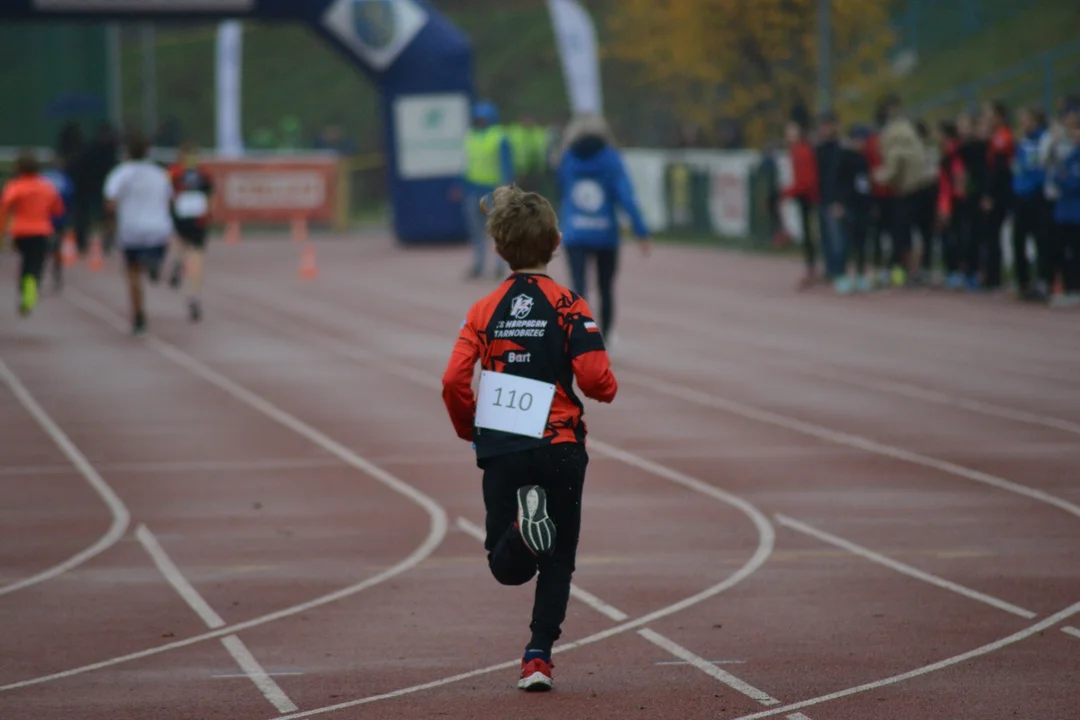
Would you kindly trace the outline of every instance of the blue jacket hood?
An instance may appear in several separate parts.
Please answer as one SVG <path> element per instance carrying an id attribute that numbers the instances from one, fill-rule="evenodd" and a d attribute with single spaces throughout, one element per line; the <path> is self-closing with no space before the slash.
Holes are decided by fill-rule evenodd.
<path id="1" fill-rule="evenodd" d="M 483 100 L 478 102 L 474 105 L 473 112 L 474 121 L 479 120 L 484 120 L 490 125 L 494 125 L 499 123 L 499 112 L 497 106 L 491 101 Z"/>

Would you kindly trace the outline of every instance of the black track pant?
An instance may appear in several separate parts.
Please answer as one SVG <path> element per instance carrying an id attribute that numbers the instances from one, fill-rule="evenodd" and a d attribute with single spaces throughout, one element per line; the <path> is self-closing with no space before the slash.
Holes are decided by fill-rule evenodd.
<path id="1" fill-rule="evenodd" d="M 808 271 L 813 272 L 815 267 L 816 257 L 814 235 L 812 217 L 814 208 L 812 203 L 807 198 L 799 197 L 797 200 L 803 234 L 803 246 L 805 261 Z"/>
<path id="2" fill-rule="evenodd" d="M 1040 192 L 1033 197 L 1018 199 L 1013 218 L 1012 247 L 1013 252 L 1014 278 L 1021 292 L 1029 290 L 1032 285 L 1032 273 L 1026 251 L 1028 237 L 1034 239 L 1037 252 L 1037 277 L 1049 286 L 1053 266 L 1052 253 L 1049 247 L 1048 204 Z"/>
<path id="3" fill-rule="evenodd" d="M 1060 241 L 1060 260 L 1064 284 L 1066 292 L 1072 294 L 1080 293 L 1080 224 L 1059 224 L 1058 229 Z"/>
<path id="4" fill-rule="evenodd" d="M 483 471 L 483 492 L 486 511 L 486 547 L 491 573 L 503 585 L 523 585 L 538 574 L 531 623 L 532 638 L 527 648 L 550 652 L 553 644 L 561 636 L 561 626 L 565 618 L 579 537 L 583 486 L 588 457 L 584 446 L 576 443 L 562 443 L 480 460 L 479 464 Z M 556 541 L 552 555 L 537 558 L 528 550 L 514 524 L 517 518 L 516 490 L 525 485 L 539 485 L 545 489 L 548 499 L 548 513 L 556 527 Z"/>
<path id="5" fill-rule="evenodd" d="M 618 266 L 618 247 L 607 249 L 592 249 L 581 247 L 570 247 L 566 249 L 570 267 L 574 292 L 587 299 L 587 283 L 588 265 L 590 258 L 596 262 L 597 282 L 600 298 L 600 331 L 607 335 L 612 331 L 615 311 L 614 296 L 614 281 Z"/>
<path id="6" fill-rule="evenodd" d="M 21 257 L 19 276 L 19 286 L 21 290 L 23 278 L 30 276 L 34 277 L 40 286 L 46 258 L 49 248 L 49 239 L 45 236 L 27 236 L 15 238 L 16 247 Z"/>

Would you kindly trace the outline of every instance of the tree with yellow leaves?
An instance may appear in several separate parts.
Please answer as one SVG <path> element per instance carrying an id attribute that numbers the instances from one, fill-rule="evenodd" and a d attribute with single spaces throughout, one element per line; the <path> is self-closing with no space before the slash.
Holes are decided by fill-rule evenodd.
<path id="1" fill-rule="evenodd" d="M 887 62 L 886 54 L 892 43 L 889 20 L 890 0 L 627 0 L 612 5 L 607 17 L 609 57 L 634 65 L 640 72 L 641 86 L 664 91 L 680 118 L 709 130 L 720 117 L 740 120 L 750 143 L 758 143 L 778 133 L 792 106 L 798 103 L 813 104 L 816 92 L 818 2 L 831 2 L 832 64 L 836 86 L 841 95 L 871 91 Z"/>

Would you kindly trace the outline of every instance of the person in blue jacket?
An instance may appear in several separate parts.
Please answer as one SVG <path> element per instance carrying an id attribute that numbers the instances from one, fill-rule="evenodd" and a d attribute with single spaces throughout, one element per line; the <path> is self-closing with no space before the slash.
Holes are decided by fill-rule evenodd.
<path id="1" fill-rule="evenodd" d="M 1054 218 L 1057 224 L 1061 243 L 1060 254 L 1065 293 L 1055 304 L 1061 306 L 1074 306 L 1080 304 L 1080 108 L 1075 108 L 1069 114 L 1067 123 L 1069 136 L 1072 142 L 1072 149 L 1059 166 L 1055 178 L 1057 187 L 1060 193 L 1054 208 Z"/>
<path id="2" fill-rule="evenodd" d="M 72 207 L 75 194 L 75 185 L 65 170 L 65 163 L 63 159 L 57 158 L 50 167 L 43 171 L 42 176 L 55 187 L 63 202 L 65 210 L 63 215 L 56 217 L 53 222 L 54 230 L 50 243 L 50 256 L 52 260 L 52 274 L 55 291 L 60 291 L 63 282 L 62 245 L 63 235 L 68 228 L 70 219 L 67 209 Z"/>
<path id="3" fill-rule="evenodd" d="M 1045 170 L 1040 163 L 1039 150 L 1046 127 L 1045 119 L 1039 111 L 1029 108 L 1023 108 L 1018 115 L 1018 128 L 1020 136 L 1014 161 L 1013 186 L 1015 200 L 1012 239 L 1014 277 L 1019 299 L 1047 301 L 1053 268 L 1047 243 L 1047 201 L 1043 192 L 1046 179 Z M 1028 236 L 1035 240 L 1038 262 L 1037 282 L 1033 284 L 1026 249 Z"/>
<path id="4" fill-rule="evenodd" d="M 480 209 L 481 200 L 499 187 L 511 184 L 514 179 L 514 164 L 512 146 L 507 130 L 500 124 L 498 108 L 491 101 L 478 101 L 473 108 L 473 125 L 466 138 L 463 182 L 451 191 L 453 201 L 463 201 L 467 226 L 474 253 L 474 260 L 467 277 L 474 279 L 482 276 L 490 243 L 486 231 L 486 221 Z M 497 257 L 495 273 L 498 278 L 508 273 L 506 262 Z"/>
<path id="5" fill-rule="evenodd" d="M 560 223 L 563 235 L 562 243 L 568 258 L 574 292 L 586 298 L 586 278 L 588 261 L 595 262 L 600 299 L 600 329 L 610 345 L 614 316 L 614 282 L 618 264 L 620 229 L 617 211 L 621 209 L 628 217 L 643 252 L 647 255 L 651 247 L 651 238 L 636 202 L 630 180 L 607 123 L 599 115 L 581 115 L 571 120 L 564 134 L 562 155 L 559 164 L 557 177 L 561 194 Z"/>

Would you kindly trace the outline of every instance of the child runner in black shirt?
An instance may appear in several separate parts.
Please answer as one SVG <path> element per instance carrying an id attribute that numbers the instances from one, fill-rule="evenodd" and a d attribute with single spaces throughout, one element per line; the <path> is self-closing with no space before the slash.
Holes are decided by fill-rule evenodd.
<path id="1" fill-rule="evenodd" d="M 485 545 L 492 574 L 503 585 L 521 585 L 538 576 L 530 628 L 533 634 L 523 657 L 519 689 L 546 690 L 552 686 L 551 652 L 565 618 L 580 528 L 582 490 L 587 462 L 582 404 L 573 390 L 574 379 L 585 396 L 609 404 L 618 390 L 602 337 L 586 300 L 547 277 L 546 268 L 561 240 L 556 213 L 544 197 L 512 187 L 497 188 L 490 207 L 485 206 L 488 233 L 513 273 L 495 291 L 475 304 L 465 318 L 443 379 L 443 397 L 458 436 L 474 443 L 478 465 L 483 471 L 483 496 L 487 515 Z M 482 370 L 478 394 L 474 395 L 471 385 L 477 360 Z"/>

